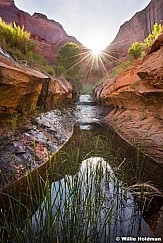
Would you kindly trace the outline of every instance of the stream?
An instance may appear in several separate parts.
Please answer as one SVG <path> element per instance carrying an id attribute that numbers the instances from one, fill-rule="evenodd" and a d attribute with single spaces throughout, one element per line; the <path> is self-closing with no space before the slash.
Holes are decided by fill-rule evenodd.
<path id="1" fill-rule="evenodd" d="M 82 95 L 77 104 L 75 114 L 77 122 L 74 128 L 74 132 L 70 140 L 63 149 L 66 155 L 62 155 L 62 160 L 67 160 L 67 154 L 72 153 L 71 150 L 79 149 L 81 157 L 78 162 L 72 160 L 65 165 L 66 168 L 62 169 L 63 177 L 59 180 L 54 179 L 51 185 L 51 193 L 52 213 L 54 218 L 58 209 L 62 216 L 65 214 L 64 202 L 68 201 L 71 207 L 74 202 L 71 194 L 75 183 L 80 183 L 80 202 L 77 200 L 75 209 L 74 209 L 81 221 L 80 230 L 73 231 L 73 241 L 76 243 L 81 232 L 86 232 L 87 240 L 94 242 L 115 242 L 116 237 L 130 236 L 133 237 L 151 237 L 155 235 L 152 230 L 144 219 L 142 209 L 133 194 L 126 188 L 130 185 L 142 180 L 149 181 L 154 180 L 149 172 L 153 166 L 152 161 L 121 139 L 113 130 L 100 125 L 100 118 L 107 114 L 108 110 L 104 107 L 100 107 L 96 106 L 89 95 Z M 92 204 L 91 209 L 95 218 L 95 224 L 88 218 L 88 223 L 84 224 L 85 217 L 87 219 L 85 200 L 89 193 Z M 68 225 L 72 224 L 70 215 L 70 211 L 66 223 L 59 217 L 59 228 L 56 234 L 60 235 L 60 241 L 64 241 L 64 235 L 59 233 L 65 223 L 68 230 Z M 39 233 L 40 210 L 37 210 L 33 216 L 32 220 L 34 229 Z M 46 202 L 47 198 L 44 198 L 40 208 L 44 211 L 43 220 L 46 222 Z M 97 170 L 101 175 L 100 182 L 96 177 Z M 109 217 L 108 223 L 104 227 L 102 223 Z M 143 163 L 144 167 L 136 168 Z"/>
<path id="2" fill-rule="evenodd" d="M 125 141 L 112 129 L 101 123 L 100 119 L 108 113 L 108 108 L 97 106 L 89 95 L 81 95 L 79 100 L 76 104 L 73 114 L 75 118 L 75 124 L 72 136 L 52 160 L 53 164 L 56 166 L 51 174 L 47 192 L 41 200 L 40 204 L 34 211 L 31 220 L 33 234 L 36 236 L 35 242 L 42 242 L 37 236 L 42 234 L 42 230 L 47 231 L 47 239 L 50 238 L 50 228 L 54 229 L 54 234 L 58 242 L 76 242 L 123 242 L 122 237 L 132 237 L 125 242 L 135 242 L 138 237 L 163 237 L 160 228 L 159 222 L 162 216 L 160 213 L 160 208 L 163 202 L 155 190 L 152 186 L 153 184 L 162 189 L 163 185 L 162 170 L 150 159 L 140 152 L 140 147 L 134 148 Z M 149 198 L 144 198 L 138 183 L 150 188 Z M 26 237 L 26 241 L 30 242 L 28 235 L 28 229 L 25 227 Z M 150 194 L 155 193 L 157 199 L 150 198 Z M 49 217 L 53 221 L 53 225 L 49 225 Z M 44 242 L 51 242 L 49 241 L 44 239 Z M 157 242 L 162 242 L 159 238 Z"/>

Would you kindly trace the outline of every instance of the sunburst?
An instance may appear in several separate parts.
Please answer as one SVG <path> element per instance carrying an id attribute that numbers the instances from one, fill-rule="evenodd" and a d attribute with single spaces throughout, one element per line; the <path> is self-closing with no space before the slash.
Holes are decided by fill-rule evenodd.
<path id="1" fill-rule="evenodd" d="M 107 77 L 109 76 L 108 73 L 108 66 L 112 66 L 113 68 L 111 60 L 113 60 L 119 62 L 119 63 L 123 61 L 118 58 L 117 58 L 112 54 L 116 54 L 117 53 L 116 49 L 112 48 L 109 51 L 109 53 L 103 50 L 102 50 L 97 46 L 96 46 L 91 49 L 88 49 L 83 47 L 79 56 L 81 56 L 81 59 L 73 65 L 70 69 L 79 64 L 80 63 L 85 62 L 85 66 L 90 68 L 88 72 L 90 76 L 94 68 L 99 69 L 101 68 L 104 72 Z M 117 43 L 111 44 L 111 46 L 118 44 L 119 42 Z M 126 41 L 127 40 L 124 40 L 120 42 Z"/>

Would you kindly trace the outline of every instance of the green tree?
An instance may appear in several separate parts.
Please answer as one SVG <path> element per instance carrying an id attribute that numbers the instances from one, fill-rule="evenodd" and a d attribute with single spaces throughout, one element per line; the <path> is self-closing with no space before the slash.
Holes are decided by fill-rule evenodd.
<path id="1" fill-rule="evenodd" d="M 71 42 L 64 45 L 60 48 L 56 57 L 57 63 L 55 70 L 57 76 L 61 76 L 61 75 L 69 81 L 75 84 L 75 82 L 79 82 L 79 81 L 81 77 L 81 68 L 80 64 L 81 62 L 80 53 L 80 49 L 78 45 L 72 42 Z"/>

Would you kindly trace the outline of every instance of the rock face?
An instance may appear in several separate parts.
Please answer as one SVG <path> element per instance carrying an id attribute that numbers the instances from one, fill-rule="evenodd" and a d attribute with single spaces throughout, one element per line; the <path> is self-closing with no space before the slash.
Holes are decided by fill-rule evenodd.
<path id="1" fill-rule="evenodd" d="M 20 10 L 14 5 L 14 1 L 10 0 L 0 0 L 0 15 L 4 21 L 10 23 L 10 22 L 14 22 L 20 26 L 24 26 L 27 31 L 31 33 L 31 37 L 32 37 L 36 45 L 36 51 L 39 53 L 44 55 L 46 59 L 52 63 L 54 63 L 54 57 L 58 50 L 60 46 L 66 43 L 70 42 L 74 42 L 80 45 L 81 45 L 75 38 L 67 35 L 67 34 L 61 25 L 53 20 L 49 20 L 45 15 L 38 13 L 34 13 L 31 17 L 31 15 L 21 10 Z"/>
<path id="2" fill-rule="evenodd" d="M 135 61 L 130 67 L 114 80 L 109 80 L 102 86 L 96 88 L 96 97 L 102 99 L 107 104 L 116 107 L 116 108 L 113 112 L 109 114 L 106 120 L 111 122 L 117 127 L 121 128 L 121 131 L 131 142 L 138 141 L 142 144 L 144 151 L 157 161 L 163 162 L 163 114 L 163 46 L 163 34 L 155 41 L 148 54 L 143 61 L 139 60 Z M 157 50 L 153 52 L 152 50 Z"/>
<path id="3" fill-rule="evenodd" d="M 124 59 L 126 59 L 128 55 L 127 51 L 131 44 L 135 41 L 142 41 L 151 33 L 153 29 L 153 25 L 156 23 L 160 23 L 163 18 L 163 0 L 151 0 L 151 1 L 147 7 L 141 11 L 135 14 L 130 20 L 125 22 L 120 28 L 118 33 L 113 41 L 106 49 L 106 51 L 110 53 L 117 58 Z M 114 62 L 116 61 L 111 61 Z"/>
<path id="4" fill-rule="evenodd" d="M 16 111 L 23 112 L 29 112 L 35 109 L 44 81 L 45 80 L 47 79 L 47 76 L 39 72 L 32 69 L 26 68 L 17 64 L 13 61 L 1 55 L 0 56 L 0 111 L 3 112 L 12 112 Z"/>
<path id="5" fill-rule="evenodd" d="M 37 105 L 41 105 L 45 108 L 54 108 L 56 104 L 66 98 L 71 99 L 72 97 L 72 86 L 68 81 L 64 80 L 59 80 L 51 78 L 47 76 L 42 73 L 35 70 L 16 63 L 12 60 L 0 54 L 0 113 L 11 113 L 16 111 L 22 113 L 28 113 L 35 109 Z"/>
<path id="6" fill-rule="evenodd" d="M 72 94 L 73 90 L 72 86 L 67 80 L 63 79 L 56 79 L 52 78 L 50 79 L 49 79 L 44 82 L 42 90 L 39 98 L 38 105 L 46 109 L 54 109 L 58 104 L 64 100 L 72 99 Z"/>

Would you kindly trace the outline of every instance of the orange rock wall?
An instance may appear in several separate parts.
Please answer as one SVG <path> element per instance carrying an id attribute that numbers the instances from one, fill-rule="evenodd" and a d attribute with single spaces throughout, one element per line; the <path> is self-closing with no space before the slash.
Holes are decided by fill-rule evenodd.
<path id="1" fill-rule="evenodd" d="M 138 59 L 120 75 L 114 79 L 107 80 L 102 86 L 96 87 L 95 91 L 96 97 L 106 104 L 115 108 L 104 120 L 107 123 L 113 125 L 121 135 L 134 145 L 140 144 L 143 151 L 156 161 L 162 164 L 163 162 L 163 45 L 163 33 L 155 42 L 150 49 L 144 60 Z"/>
<path id="2" fill-rule="evenodd" d="M 56 100 L 61 101 L 65 99 L 72 99 L 72 87 L 70 83 L 66 80 L 60 80 L 49 77 L 42 73 L 35 70 L 16 63 L 16 62 L 7 58 L 0 54 L 0 114 L 18 112 L 23 113 L 28 113 L 35 109 L 37 105 L 43 106 L 45 108 L 49 108 L 53 109 L 57 105 Z"/>

